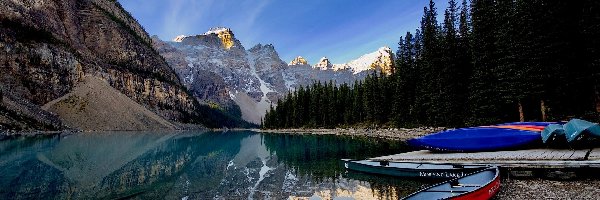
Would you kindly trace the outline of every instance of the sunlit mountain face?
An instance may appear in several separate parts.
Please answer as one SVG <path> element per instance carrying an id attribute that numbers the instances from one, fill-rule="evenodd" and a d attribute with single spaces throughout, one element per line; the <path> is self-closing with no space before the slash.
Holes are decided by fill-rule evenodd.
<path id="1" fill-rule="evenodd" d="M 262 134 L 251 132 L 236 132 L 222 133 L 211 132 L 205 133 L 171 134 L 139 133 L 132 134 L 114 133 L 71 135 L 0 141 L 0 173 L 0 198 L 19 199 L 44 198 L 77 199 L 114 198 L 170 199 L 300 199 L 316 196 L 323 198 L 348 197 L 359 199 L 372 198 L 395 199 L 416 190 L 428 182 L 401 180 L 347 172 L 339 162 L 339 158 L 362 158 L 405 151 L 405 147 L 402 143 L 379 140 L 355 139 L 345 137 Z"/>

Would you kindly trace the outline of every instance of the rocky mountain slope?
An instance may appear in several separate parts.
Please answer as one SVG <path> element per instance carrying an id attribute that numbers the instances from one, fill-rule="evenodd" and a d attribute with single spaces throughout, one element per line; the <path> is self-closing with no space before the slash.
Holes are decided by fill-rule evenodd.
<path id="1" fill-rule="evenodd" d="M 235 120 L 203 107 L 182 86 L 178 77 L 159 54 L 153 49 L 150 38 L 141 26 L 116 1 L 106 0 L 66 0 L 62 1 L 44 0 L 6 0 L 0 2 L 0 61 L 1 65 L 0 86 L 3 96 L 0 106 L 0 129 L 26 130 L 30 129 L 57 130 L 68 128 L 56 114 L 39 108 L 40 106 L 66 95 L 73 90 L 76 85 L 88 76 L 98 78 L 143 107 L 170 121 L 184 123 L 204 123 L 210 126 L 221 126 L 208 117 L 221 118 L 228 122 Z"/>
<path id="2" fill-rule="evenodd" d="M 153 44 L 179 76 L 185 86 L 202 102 L 219 105 L 225 110 L 235 113 L 239 110 L 243 119 L 258 124 L 271 104 L 275 104 L 279 98 L 301 86 L 305 86 L 317 81 L 326 82 L 333 81 L 339 84 L 344 83 L 352 83 L 365 77 L 372 70 L 391 69 L 391 50 L 385 49 L 364 56 L 353 62 L 339 65 L 333 65 L 325 58 L 314 66 L 310 66 L 304 58 L 298 57 L 288 64 L 281 60 L 273 45 L 265 45 L 259 44 L 249 49 L 245 49 L 235 37 L 233 31 L 227 28 L 214 28 L 203 34 L 192 36 L 179 36 L 171 41 L 162 41 L 157 37 L 153 37 Z M 370 63 L 366 68 L 363 63 Z"/>
<path id="3" fill-rule="evenodd" d="M 152 130 L 172 130 L 177 128 L 177 126 L 145 108 L 110 86 L 107 82 L 94 77 L 89 76 L 83 81 L 78 83 L 72 91 L 64 96 L 48 103 L 41 108 L 57 114 L 59 117 L 67 126 L 81 130 L 125 130 L 129 131 Z"/>
<path id="4" fill-rule="evenodd" d="M 236 38 L 231 30 L 224 28 L 217 28 L 200 35 L 176 38 L 173 42 L 162 41 L 155 37 L 153 41 L 154 45 L 179 76 L 184 84 L 197 98 L 205 103 L 219 105 L 225 110 L 233 112 L 239 111 L 245 120 L 256 123 L 260 123 L 260 119 L 270 104 L 288 91 L 281 72 L 287 68 L 287 64 L 281 60 L 272 45 L 257 45 L 247 51 Z"/>

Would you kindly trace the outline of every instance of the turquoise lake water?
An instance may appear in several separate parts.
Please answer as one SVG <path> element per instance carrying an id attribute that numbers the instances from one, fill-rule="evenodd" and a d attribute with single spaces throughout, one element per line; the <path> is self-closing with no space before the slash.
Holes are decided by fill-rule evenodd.
<path id="1" fill-rule="evenodd" d="M 395 141 L 335 136 L 269 134 L 243 131 L 237 132 L 223 132 L 134 133 L 130 132 L 90 133 L 66 135 L 23 137 L 0 141 L 0 199 L 182 199 L 310 199 L 349 199 L 395 199 L 409 194 L 430 183 L 418 180 L 405 180 L 346 171 L 339 160 L 343 158 L 360 159 L 409 151 L 404 143 Z"/>

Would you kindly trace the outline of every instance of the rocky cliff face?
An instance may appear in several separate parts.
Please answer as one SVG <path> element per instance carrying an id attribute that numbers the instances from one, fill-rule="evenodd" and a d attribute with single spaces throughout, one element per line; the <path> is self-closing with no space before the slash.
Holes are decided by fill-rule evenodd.
<path id="1" fill-rule="evenodd" d="M 281 72 L 287 68 L 287 64 L 282 61 L 272 45 L 257 45 L 247 51 L 234 36 L 230 29 L 224 28 L 214 28 L 204 34 L 193 36 L 179 37 L 171 42 L 162 41 L 155 37 L 153 41 L 154 46 L 167 61 L 181 79 L 184 85 L 193 92 L 195 97 L 206 103 L 216 103 L 222 106 L 227 110 L 236 110 L 235 106 L 240 107 L 243 118 L 250 122 L 259 123 L 262 116 L 270 104 L 277 101 L 288 90 Z M 194 91 L 208 91 L 212 92 L 198 93 Z"/>
<path id="2" fill-rule="evenodd" d="M 216 28 L 211 28 L 207 33 L 206 31 L 205 35 L 213 34 L 216 34 L 219 39 L 221 39 L 222 47 L 226 49 L 229 49 L 235 45 L 235 38 L 233 33 L 230 28 L 218 27 Z"/>
<path id="3" fill-rule="evenodd" d="M 60 97 L 71 91 L 76 83 L 83 80 L 84 76 L 94 76 L 106 81 L 113 87 L 133 100 L 168 120 L 183 122 L 192 122 L 192 116 L 200 116 L 196 111 L 198 105 L 182 86 L 178 77 L 158 53 L 153 49 L 150 38 L 140 25 L 116 1 L 104 0 L 66 0 L 62 1 L 46 0 L 6 0 L 0 2 L 0 60 L 1 66 L 0 87 L 5 97 L 13 102 L 21 102 L 20 107 L 37 107 Z M 49 129 L 62 129 L 62 124 L 47 124 Z M 38 111 L 44 115 L 53 116 L 50 112 Z M 18 112 L 15 114 L 25 116 L 28 114 Z"/>

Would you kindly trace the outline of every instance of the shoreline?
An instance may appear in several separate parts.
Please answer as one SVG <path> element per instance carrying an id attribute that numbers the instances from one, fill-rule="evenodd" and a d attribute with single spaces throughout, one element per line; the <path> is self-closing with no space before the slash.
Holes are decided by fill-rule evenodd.
<path id="1" fill-rule="evenodd" d="M 206 131 L 224 132 L 233 131 L 251 131 L 261 133 L 284 134 L 307 135 L 326 135 L 349 136 L 354 136 L 392 140 L 403 141 L 423 136 L 448 129 L 444 127 L 430 127 L 408 128 L 390 128 L 382 129 L 352 128 L 319 129 L 252 129 L 240 128 L 224 129 L 220 128 L 214 129 L 200 128 L 196 127 L 192 128 L 187 127 L 179 130 L 171 130 L 174 132 L 183 132 L 195 130 Z M 46 136 L 68 134 L 73 134 L 95 132 L 107 132 L 107 130 L 97 130 L 93 131 L 89 130 L 84 131 L 80 130 L 43 131 L 22 131 L 0 130 L 0 141 L 9 138 L 24 136 L 25 137 Z M 112 131 L 125 132 L 136 132 L 157 131 L 162 132 L 167 130 L 114 130 Z"/>
<path id="2" fill-rule="evenodd" d="M 67 130 L 57 131 L 17 131 L 5 130 L 1 130 L 0 133 L 0 140 L 3 140 L 11 138 L 20 137 L 26 137 L 47 136 L 60 135 L 64 134 L 68 135 L 77 133 L 82 131 Z"/>
<path id="3" fill-rule="evenodd" d="M 182 126 L 181 129 L 167 130 L 162 129 L 150 130 L 80 130 L 72 129 L 53 131 L 27 130 L 29 131 L 2 130 L 0 130 L 0 141 L 12 138 L 21 137 L 29 137 L 46 136 L 63 135 L 67 135 L 89 133 L 93 133 L 116 132 L 124 132 L 128 133 L 145 132 L 177 132 L 200 131 L 208 131 L 212 130 L 204 127 L 194 126 L 187 125 L 189 126 Z"/>
<path id="4" fill-rule="evenodd" d="M 377 129 L 353 128 L 344 129 L 340 128 L 330 129 L 250 129 L 253 131 L 263 133 L 287 134 L 310 135 L 328 135 L 351 136 L 358 136 L 374 138 L 393 140 L 398 140 L 403 141 L 423 136 L 440 131 L 447 130 L 447 128 L 443 127 L 421 127 L 417 128 L 399 128 Z"/>

